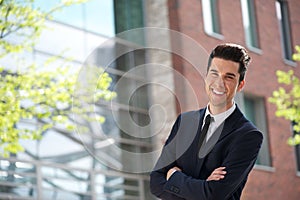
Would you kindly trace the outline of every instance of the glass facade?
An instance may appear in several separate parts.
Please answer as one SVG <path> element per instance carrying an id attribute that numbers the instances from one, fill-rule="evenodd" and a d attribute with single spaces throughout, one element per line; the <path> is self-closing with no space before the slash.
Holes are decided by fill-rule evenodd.
<path id="1" fill-rule="evenodd" d="M 67 8 L 68 9 L 63 9 L 54 13 L 53 20 L 67 25 L 73 26 L 82 30 L 88 31 L 110 37 L 114 36 L 115 34 L 114 5 L 113 0 L 101 0 L 103 1 L 95 0 L 91 0 L 86 3 L 72 6 Z M 50 8 L 59 5 L 60 0 L 53 0 L 49 1 L 39 0 L 35 0 L 35 6 L 40 8 L 42 10 L 46 11 Z"/>
<path id="2" fill-rule="evenodd" d="M 128 119 L 132 120 L 142 128 L 149 123 L 147 94 L 148 90 L 147 86 L 140 87 L 132 93 L 128 101 L 128 92 L 137 85 L 144 81 L 145 73 L 141 72 L 140 76 L 126 76 L 127 72 L 135 66 L 145 63 L 145 51 L 132 51 L 109 63 L 103 62 L 102 57 L 115 56 L 120 49 L 126 48 L 131 49 L 130 43 L 121 40 L 115 41 L 107 46 L 102 45 L 117 33 L 133 27 L 142 27 L 142 1 L 115 2 L 111 0 L 91 0 L 86 3 L 67 7 L 55 13 L 53 19 L 46 22 L 48 28 L 44 31 L 34 47 L 33 53 L 28 53 L 25 59 L 41 64 L 51 56 L 58 56 L 55 62 L 51 63 L 49 67 L 54 70 L 62 65 L 66 65 L 75 70 L 81 69 L 85 63 L 92 62 L 98 66 L 105 67 L 113 81 L 110 89 L 115 91 L 119 94 L 110 104 L 104 101 L 96 102 L 95 109 L 106 118 L 105 122 L 101 125 L 86 121 L 88 129 L 87 134 L 72 132 L 60 127 L 56 127 L 44 133 L 42 139 L 38 141 L 20 141 L 25 148 L 25 152 L 0 160 L 0 199 L 52 199 L 92 200 L 133 199 L 141 200 L 154 198 L 149 194 L 149 177 L 140 173 L 128 173 L 128 169 L 132 167 L 140 170 L 139 165 L 144 165 L 138 157 L 134 160 L 130 160 L 130 156 L 123 154 L 124 150 L 131 153 L 149 152 L 152 147 L 151 142 L 148 137 L 137 139 L 134 136 L 141 132 L 135 125 L 125 130 L 120 129 L 120 124 L 129 124 Z M 47 10 L 60 1 L 51 1 L 37 0 L 34 5 L 42 10 Z M 32 127 L 36 126 L 36 120 L 22 122 L 17 125 Z M 127 21 L 123 17 L 130 19 L 135 16 L 133 24 L 127 27 L 121 27 Z M 121 10 L 127 11 L 122 15 Z M 71 60 L 66 64 L 65 59 Z M 117 84 L 122 81 L 122 86 Z M 108 51 L 110 55 L 105 55 Z"/>

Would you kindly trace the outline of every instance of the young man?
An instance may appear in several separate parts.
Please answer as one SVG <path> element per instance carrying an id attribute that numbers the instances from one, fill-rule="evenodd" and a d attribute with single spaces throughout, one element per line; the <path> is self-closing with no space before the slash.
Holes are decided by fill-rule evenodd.
<path id="1" fill-rule="evenodd" d="M 250 122 L 245 118 L 238 107 L 234 102 L 234 97 L 237 92 L 241 91 L 245 83 L 245 74 L 250 61 L 250 58 L 246 50 L 242 46 L 234 44 L 220 44 L 211 53 L 208 62 L 207 73 L 205 79 L 205 87 L 209 100 L 207 107 L 199 110 L 182 113 L 177 119 L 173 127 L 155 167 L 150 176 L 150 184 L 151 192 L 159 198 L 167 200 L 177 200 L 181 199 L 194 200 L 239 200 L 247 179 L 248 175 L 255 163 L 263 138 L 262 133 Z"/>

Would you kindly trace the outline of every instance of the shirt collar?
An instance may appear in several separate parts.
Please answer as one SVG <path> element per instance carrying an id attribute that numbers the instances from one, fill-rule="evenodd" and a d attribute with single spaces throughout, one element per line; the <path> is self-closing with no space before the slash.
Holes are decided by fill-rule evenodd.
<path id="1" fill-rule="evenodd" d="M 236 107 L 235 101 L 232 106 L 227 110 L 221 113 L 215 115 L 211 114 L 208 107 L 209 107 L 209 104 L 207 105 L 205 114 L 204 119 L 205 119 L 208 114 L 214 119 L 211 119 L 215 122 L 220 123 L 220 124 L 229 116 L 233 113 Z"/>

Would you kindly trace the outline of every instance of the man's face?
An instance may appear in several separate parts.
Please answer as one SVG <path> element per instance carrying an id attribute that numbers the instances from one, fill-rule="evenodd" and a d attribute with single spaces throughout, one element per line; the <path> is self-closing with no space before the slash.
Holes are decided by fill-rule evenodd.
<path id="1" fill-rule="evenodd" d="M 213 58 L 208 72 L 205 79 L 205 86 L 206 90 L 209 100 L 209 109 L 212 114 L 217 114 L 225 111 L 230 108 L 233 104 L 233 99 L 236 93 L 242 89 L 244 85 L 244 81 L 239 82 L 240 75 L 238 72 L 239 67 L 239 63 L 219 58 Z"/>

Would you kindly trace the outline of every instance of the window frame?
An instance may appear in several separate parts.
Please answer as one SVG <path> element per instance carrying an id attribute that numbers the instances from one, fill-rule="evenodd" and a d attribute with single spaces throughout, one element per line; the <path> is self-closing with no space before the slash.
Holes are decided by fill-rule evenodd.
<path id="1" fill-rule="evenodd" d="M 256 12 L 255 1 L 253 0 L 241 0 L 241 8 L 242 12 L 243 24 L 245 36 L 245 41 L 248 48 L 250 50 L 257 53 L 261 54 L 262 52 L 261 48 L 260 50 L 259 34 L 257 22 Z"/>
<path id="2" fill-rule="evenodd" d="M 299 177 L 300 175 L 300 144 L 298 144 L 294 146 L 295 156 L 296 169 L 296 173 Z M 293 136 L 297 135 L 295 134 L 300 134 L 300 132 L 296 132 L 293 128 L 293 127 L 295 123 L 296 122 L 291 122 L 291 128 Z"/>
<path id="3" fill-rule="evenodd" d="M 275 4 L 277 19 L 279 28 L 281 45 L 282 49 L 282 55 L 284 60 L 286 64 L 293 65 L 294 67 L 295 63 L 292 58 L 293 52 L 293 44 L 292 40 L 291 29 L 289 11 L 288 2 L 286 1 L 280 0 L 276 0 Z"/>
<path id="4" fill-rule="evenodd" d="M 274 169 L 272 166 L 272 162 L 270 149 L 268 132 L 267 123 L 267 118 L 265 108 L 266 108 L 265 103 L 265 98 L 260 96 L 256 96 L 251 94 L 244 94 L 243 92 L 239 92 L 235 97 L 235 101 L 239 106 L 239 107 L 243 112 L 245 116 L 246 117 L 247 117 L 246 108 L 246 98 L 250 99 L 250 100 L 254 101 L 254 109 L 255 122 L 251 122 L 257 126 L 257 127 L 263 134 L 264 139 L 262 145 L 261 149 L 259 153 L 257 161 L 255 165 L 255 168 L 269 171 L 274 171 Z M 262 162 L 264 163 L 257 163 L 262 156 Z"/>
<path id="5" fill-rule="evenodd" d="M 218 0 L 202 0 L 202 10 L 203 18 L 204 30 L 207 35 L 208 33 L 208 35 L 216 38 L 222 40 L 224 39 L 224 37 L 221 32 L 220 21 L 218 5 Z"/>

